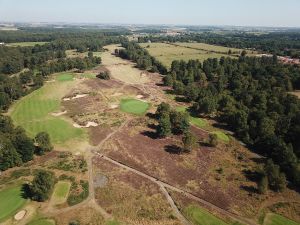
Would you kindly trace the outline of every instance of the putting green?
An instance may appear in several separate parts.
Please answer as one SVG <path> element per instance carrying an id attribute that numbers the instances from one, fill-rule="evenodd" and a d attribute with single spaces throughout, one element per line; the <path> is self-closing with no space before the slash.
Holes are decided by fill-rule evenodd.
<path id="1" fill-rule="evenodd" d="M 142 101 L 134 99 L 122 99 L 121 102 L 120 107 L 122 111 L 133 114 L 138 115 L 143 115 L 149 108 L 149 103 Z"/>
<path id="2" fill-rule="evenodd" d="M 55 221 L 51 219 L 37 219 L 39 220 L 35 220 L 29 223 L 28 225 L 55 225 Z"/>
<path id="3" fill-rule="evenodd" d="M 186 208 L 185 209 L 184 211 L 188 218 L 196 225 L 226 225 L 228 224 L 208 212 L 205 210 L 199 207 L 194 205 L 191 205 Z"/>
<path id="4" fill-rule="evenodd" d="M 58 205 L 56 204 L 61 204 L 65 202 L 66 202 L 70 189 L 71 185 L 71 183 L 66 181 L 59 181 L 55 186 L 55 187 L 51 200 L 53 204 Z"/>
<path id="5" fill-rule="evenodd" d="M 210 133 L 215 134 L 216 134 L 219 139 L 225 142 L 229 142 L 230 140 L 228 136 L 224 133 L 221 131 L 215 131 Z"/>
<path id="6" fill-rule="evenodd" d="M 22 186 L 16 186 L 14 187 L 7 188 L 5 189 L 0 191 L 0 221 L 2 221 L 15 214 L 27 201 L 26 199 L 22 197 Z"/>
<path id="7" fill-rule="evenodd" d="M 61 100 L 76 83 L 75 81 L 71 81 L 67 82 L 53 82 L 45 84 L 44 86 L 28 95 L 22 98 L 15 103 L 10 110 L 10 114 L 12 119 L 15 124 L 23 127 L 26 131 L 30 137 L 34 137 L 38 132 L 44 131 L 49 133 L 51 140 L 54 144 L 62 144 L 72 139 L 76 138 L 81 140 L 86 137 L 85 132 L 83 129 L 73 127 L 71 123 L 67 121 L 60 117 L 55 117 L 50 113 L 60 110 L 60 104 Z M 63 73 L 56 76 L 60 77 L 61 75 L 66 81 L 66 77 L 70 78 L 70 76 Z"/>
<path id="8" fill-rule="evenodd" d="M 60 74 L 56 76 L 56 78 L 57 80 L 62 82 L 65 81 L 72 81 L 74 77 L 73 73 L 60 73 Z"/>
<path id="9" fill-rule="evenodd" d="M 300 224 L 287 218 L 277 214 L 271 213 L 269 213 L 266 217 L 264 221 L 264 225 L 298 225 Z"/>

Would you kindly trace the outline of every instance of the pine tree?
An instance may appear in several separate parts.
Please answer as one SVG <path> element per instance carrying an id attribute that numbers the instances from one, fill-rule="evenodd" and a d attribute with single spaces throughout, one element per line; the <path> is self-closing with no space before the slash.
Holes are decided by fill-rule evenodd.
<path id="1" fill-rule="evenodd" d="M 171 127 L 170 118 L 168 113 L 163 113 L 159 119 L 159 123 L 157 127 L 157 132 L 158 136 L 162 138 L 167 136 L 171 134 Z"/>

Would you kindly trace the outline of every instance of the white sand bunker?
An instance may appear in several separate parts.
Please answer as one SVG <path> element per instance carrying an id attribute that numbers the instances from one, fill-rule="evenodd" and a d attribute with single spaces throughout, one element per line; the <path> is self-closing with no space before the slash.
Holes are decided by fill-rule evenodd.
<path id="1" fill-rule="evenodd" d="M 50 80 L 46 81 L 46 83 L 51 83 L 57 81 L 55 80 Z"/>
<path id="2" fill-rule="evenodd" d="M 116 92 L 118 93 L 115 93 L 112 95 L 113 97 L 118 96 L 120 96 L 124 94 L 120 92 Z"/>
<path id="3" fill-rule="evenodd" d="M 63 101 L 69 101 L 75 99 L 82 98 L 88 96 L 88 94 L 77 94 L 77 95 L 73 97 L 69 97 L 63 98 Z"/>
<path id="4" fill-rule="evenodd" d="M 111 104 L 110 107 L 110 109 L 115 109 L 119 107 L 119 105 L 117 104 Z"/>
<path id="5" fill-rule="evenodd" d="M 18 221 L 22 220 L 26 214 L 26 210 L 23 210 L 19 211 L 16 215 L 15 213 L 14 219 Z"/>
<path id="6" fill-rule="evenodd" d="M 137 95 L 136 97 L 137 99 L 141 99 L 145 97 L 142 95 Z"/>
<path id="7" fill-rule="evenodd" d="M 63 115 L 67 113 L 66 109 L 65 111 L 59 112 L 55 112 L 51 113 L 51 115 L 57 117 Z"/>
<path id="8" fill-rule="evenodd" d="M 73 126 L 77 128 L 82 128 L 95 127 L 99 126 L 99 124 L 95 122 L 91 121 L 87 122 L 87 124 L 83 126 L 76 123 L 73 123 Z"/>

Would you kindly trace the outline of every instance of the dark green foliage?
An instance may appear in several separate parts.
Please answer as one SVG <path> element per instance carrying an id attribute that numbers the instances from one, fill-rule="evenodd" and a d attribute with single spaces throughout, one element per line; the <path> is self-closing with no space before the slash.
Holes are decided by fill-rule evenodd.
<path id="1" fill-rule="evenodd" d="M 67 201 L 70 206 L 75 205 L 81 202 L 88 197 L 89 193 L 89 183 L 86 181 L 81 180 L 80 183 L 80 184 L 82 191 L 78 194 L 76 191 L 78 187 L 78 184 L 74 182 L 71 187 L 71 192 L 68 197 Z"/>
<path id="2" fill-rule="evenodd" d="M 184 136 L 182 138 L 183 146 L 183 150 L 186 152 L 190 152 L 196 147 L 197 143 L 197 139 L 192 133 L 188 131 L 189 132 L 184 133 Z"/>
<path id="3" fill-rule="evenodd" d="M 100 72 L 96 77 L 100 79 L 106 80 L 110 80 L 110 75 L 108 71 L 103 71 L 105 72 Z"/>
<path id="4" fill-rule="evenodd" d="M 171 108 L 169 104 L 164 102 L 163 102 L 159 105 L 158 106 L 156 112 L 156 117 L 159 118 L 163 115 L 161 114 L 167 113 L 169 114 L 171 110 Z"/>
<path id="5" fill-rule="evenodd" d="M 21 165 L 22 161 L 20 156 L 17 152 L 15 148 L 9 139 L 3 136 L 0 136 L 0 170 L 2 170 L 2 171 L 12 167 Z"/>
<path id="6" fill-rule="evenodd" d="M 41 132 L 37 134 L 35 138 L 35 141 L 37 145 L 37 154 L 42 155 L 46 152 L 52 151 L 53 147 L 51 143 L 49 134 L 45 132 Z"/>
<path id="7" fill-rule="evenodd" d="M 286 178 L 284 174 L 285 173 L 280 172 L 280 168 L 279 166 L 274 164 L 272 160 L 268 160 L 267 164 L 265 166 L 265 171 L 267 178 L 268 176 L 269 187 L 274 190 L 277 191 L 283 191 L 286 187 Z"/>
<path id="8" fill-rule="evenodd" d="M 29 187 L 29 194 L 32 200 L 38 201 L 42 202 L 48 200 L 52 192 L 55 182 L 55 177 L 53 173 L 48 171 L 42 170 L 40 170 L 35 176 L 33 180 L 31 185 Z"/>
<path id="9" fill-rule="evenodd" d="M 168 113 L 166 112 L 162 112 L 159 117 L 157 128 L 157 133 L 159 137 L 163 138 L 170 135 L 171 133 L 171 126 L 170 117 Z"/>
<path id="10" fill-rule="evenodd" d="M 171 111 L 170 114 L 170 119 L 172 126 L 172 132 L 175 134 L 180 134 L 184 133 L 188 131 L 190 126 L 189 121 L 189 117 L 188 113 L 184 112 Z"/>
<path id="11" fill-rule="evenodd" d="M 258 183 L 258 193 L 261 194 L 265 194 L 267 192 L 269 184 L 268 181 L 268 177 L 265 175 L 263 175 L 260 179 Z"/>

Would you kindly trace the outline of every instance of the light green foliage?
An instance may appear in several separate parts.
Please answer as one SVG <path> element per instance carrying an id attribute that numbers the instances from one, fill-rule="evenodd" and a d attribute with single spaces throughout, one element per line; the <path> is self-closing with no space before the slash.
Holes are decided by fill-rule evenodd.
<path id="1" fill-rule="evenodd" d="M 184 212 L 188 218 L 193 224 L 198 225 L 226 225 L 228 224 L 208 212 L 205 210 L 199 207 L 194 205 L 190 205 L 189 207 L 185 208 Z"/>
<path id="2" fill-rule="evenodd" d="M 137 115 L 142 115 L 147 111 L 149 107 L 149 103 L 144 102 L 139 100 L 133 99 L 122 99 L 121 102 L 121 110 L 125 112 Z"/>
<path id="3" fill-rule="evenodd" d="M 2 221 L 9 217 L 14 215 L 17 211 L 19 209 L 25 204 L 27 200 L 26 199 L 22 197 L 22 186 L 14 186 L 16 187 L 11 187 L 0 191 L 0 221 Z"/>

